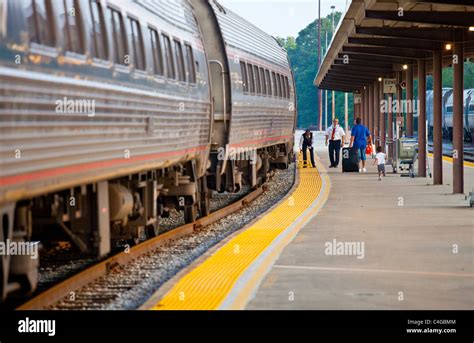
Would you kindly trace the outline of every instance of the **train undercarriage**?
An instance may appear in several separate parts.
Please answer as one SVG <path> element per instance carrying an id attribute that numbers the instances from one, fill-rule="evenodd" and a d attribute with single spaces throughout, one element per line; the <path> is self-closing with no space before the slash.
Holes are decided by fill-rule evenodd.
<path id="1" fill-rule="evenodd" d="M 211 154 L 211 162 L 207 174 L 199 178 L 195 160 L 163 169 L 147 171 L 114 179 L 79 186 L 53 193 L 47 194 L 0 207 L 2 219 L 2 228 L 0 232 L 0 240 L 4 247 L 26 244 L 47 251 L 61 242 L 68 242 L 74 251 L 89 257 L 103 257 L 115 250 L 129 247 L 147 239 L 154 237 L 160 233 L 160 219 L 168 216 L 173 209 L 183 212 L 185 223 L 194 222 L 197 218 L 209 214 L 212 191 L 233 193 L 238 191 L 245 185 L 255 188 L 266 182 L 276 168 L 287 168 L 292 158 L 291 145 L 282 144 L 253 151 L 251 160 L 242 156 L 230 156 L 224 161 L 219 159 L 217 154 Z M 37 289 L 39 258 L 26 254 L 5 253 L 1 255 L 0 274 L 0 301 L 5 300 L 9 296 L 21 297 L 30 295 Z"/>

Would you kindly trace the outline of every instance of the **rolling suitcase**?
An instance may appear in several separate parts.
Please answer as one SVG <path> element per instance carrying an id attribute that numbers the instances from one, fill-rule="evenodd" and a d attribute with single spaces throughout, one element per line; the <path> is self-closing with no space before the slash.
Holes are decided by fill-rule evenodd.
<path id="1" fill-rule="evenodd" d="M 343 147 L 342 152 L 342 172 L 358 172 L 359 167 L 358 166 L 358 153 L 356 148 Z"/>

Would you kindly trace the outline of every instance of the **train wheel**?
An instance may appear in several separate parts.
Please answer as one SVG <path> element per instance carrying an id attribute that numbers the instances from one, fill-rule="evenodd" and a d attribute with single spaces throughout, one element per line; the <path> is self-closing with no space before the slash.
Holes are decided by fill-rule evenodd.
<path id="1" fill-rule="evenodd" d="M 210 200 L 208 196 L 207 195 L 203 201 L 201 201 L 200 216 L 202 217 L 206 216 L 210 214 Z"/>
<path id="2" fill-rule="evenodd" d="M 197 210 L 195 205 L 186 205 L 184 208 L 184 215 L 185 223 L 191 223 L 195 221 L 197 217 Z"/>
<path id="3" fill-rule="evenodd" d="M 205 176 L 204 175 L 199 182 L 199 194 L 200 202 L 199 207 L 200 217 L 203 217 L 209 215 L 210 211 L 210 197 L 212 193 L 208 190 L 207 185 L 207 180 Z"/>
<path id="4" fill-rule="evenodd" d="M 147 238 L 152 238 L 158 236 L 159 232 L 159 225 L 157 224 L 151 224 L 146 227 L 146 234 Z"/>

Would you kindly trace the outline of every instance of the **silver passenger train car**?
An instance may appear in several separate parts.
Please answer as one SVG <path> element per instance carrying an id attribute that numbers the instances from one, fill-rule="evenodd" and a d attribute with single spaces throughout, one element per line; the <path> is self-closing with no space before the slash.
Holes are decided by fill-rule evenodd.
<path id="1" fill-rule="evenodd" d="M 82 253 L 105 256 L 113 247 L 136 243 L 159 233 L 161 220 L 174 208 L 183 211 L 187 223 L 208 213 L 211 190 L 235 192 L 244 184 L 255 187 L 264 182 L 274 167 L 286 168 L 292 159 L 293 135 L 296 120 L 295 87 L 286 52 L 273 38 L 212 0 L 0 0 L 0 207 L 1 221 L 0 242 L 39 242 L 44 247 L 54 242 L 67 240 Z M 32 293 L 37 285 L 38 261 L 26 255 L 0 255 L 0 299 L 4 300 L 9 293 Z"/>
<path id="2" fill-rule="evenodd" d="M 453 137 L 453 88 L 443 88 L 442 93 L 442 120 L 443 138 L 452 141 Z M 474 89 L 466 89 L 463 93 L 463 116 L 464 140 L 472 143 L 474 135 Z M 428 125 L 428 134 L 430 138 L 432 138 L 433 132 L 433 91 L 429 89 L 426 93 L 426 110 Z"/>
<path id="3" fill-rule="evenodd" d="M 468 129 L 468 134 L 471 142 L 473 141 L 474 135 L 474 89 L 469 89 L 468 91 L 468 95 L 466 98 L 466 110 L 465 114 L 466 122 L 466 126 Z"/>
<path id="4" fill-rule="evenodd" d="M 428 134 L 431 138 L 433 134 L 433 127 L 434 123 L 433 114 L 433 90 L 426 90 L 426 115 L 428 123 Z M 442 92 L 442 119 L 443 137 L 447 137 L 448 134 L 446 122 L 446 102 L 453 92 L 452 88 L 443 87 Z"/>

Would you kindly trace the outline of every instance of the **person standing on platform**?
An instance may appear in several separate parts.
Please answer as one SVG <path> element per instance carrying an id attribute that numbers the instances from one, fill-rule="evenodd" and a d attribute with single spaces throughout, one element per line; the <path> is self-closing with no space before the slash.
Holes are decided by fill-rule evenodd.
<path id="1" fill-rule="evenodd" d="M 382 152 L 382 148 L 381 146 L 377 146 L 377 150 L 376 148 L 377 153 L 375 157 L 373 165 L 377 164 L 378 172 L 378 178 L 380 182 L 382 174 L 384 177 L 386 176 L 385 167 L 386 154 Z"/>
<path id="2" fill-rule="evenodd" d="M 340 152 L 342 144 L 345 139 L 345 130 L 337 123 L 339 122 L 337 118 L 335 118 L 332 125 L 326 130 L 326 136 L 325 145 L 328 146 L 328 139 L 329 141 L 329 149 L 328 147 L 329 152 L 330 164 L 329 168 L 334 168 L 338 167 L 339 162 L 340 158 Z"/>
<path id="3" fill-rule="evenodd" d="M 356 120 L 356 125 L 352 128 L 351 132 L 351 136 L 350 147 L 351 149 L 353 147 L 357 149 L 358 153 L 359 165 L 359 172 L 366 172 L 365 164 L 366 158 L 366 148 L 368 143 L 372 145 L 372 141 L 371 137 L 370 132 L 367 127 L 361 124 L 361 119 L 359 116 Z M 361 169 L 360 162 L 362 160 L 362 167 Z"/>
<path id="4" fill-rule="evenodd" d="M 303 134 L 300 139 L 299 146 L 301 152 L 302 150 L 303 154 L 303 160 L 307 162 L 307 149 L 309 150 L 310 156 L 310 160 L 313 167 L 315 167 L 313 148 L 312 143 L 313 145 L 313 136 L 312 132 L 308 129 Z"/>

